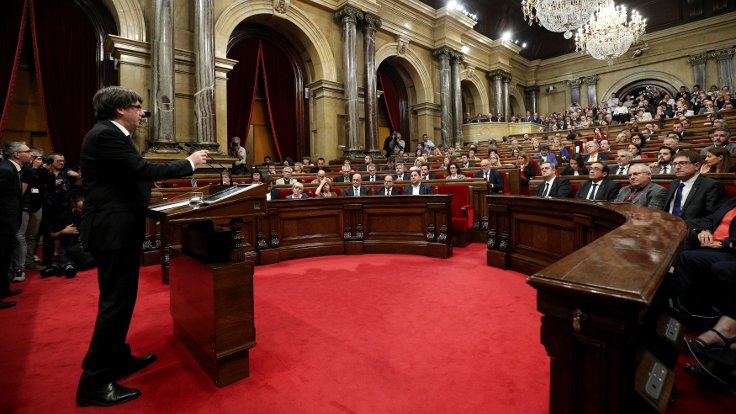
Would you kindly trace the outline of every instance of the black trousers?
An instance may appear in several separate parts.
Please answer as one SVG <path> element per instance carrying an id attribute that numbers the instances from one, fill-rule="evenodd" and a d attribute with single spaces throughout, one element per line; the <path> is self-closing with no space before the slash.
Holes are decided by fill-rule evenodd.
<path id="1" fill-rule="evenodd" d="M 7 293 L 10 289 L 10 280 L 9 269 L 13 252 L 12 245 L 15 235 L 9 234 L 8 235 L 0 234 L 0 293 Z"/>
<path id="2" fill-rule="evenodd" d="M 736 318 L 736 272 L 736 252 L 707 248 L 698 248 L 689 250 L 682 250 L 678 255 L 675 261 L 675 271 L 672 281 L 673 292 L 683 306 L 687 307 L 692 312 L 713 306 L 717 308 L 724 314 L 732 318 Z"/>
<path id="3" fill-rule="evenodd" d="M 98 264 L 98 283 L 100 292 L 97 317 L 91 342 L 86 356 L 82 365 L 83 370 L 81 381 L 90 384 L 100 384 L 113 381 L 117 372 L 129 362 L 132 357 L 130 347 L 125 343 L 137 297 L 141 247 L 137 248 L 100 253 L 92 253 Z"/>

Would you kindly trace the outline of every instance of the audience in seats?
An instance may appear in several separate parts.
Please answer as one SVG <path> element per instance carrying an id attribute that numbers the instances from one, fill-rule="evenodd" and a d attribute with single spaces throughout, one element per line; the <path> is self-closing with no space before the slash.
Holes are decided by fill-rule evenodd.
<path id="1" fill-rule="evenodd" d="M 616 161 L 617 165 L 612 173 L 615 175 L 628 175 L 629 170 L 632 164 L 631 163 L 633 156 L 631 152 L 627 150 L 618 150 L 617 152 Z"/>
<path id="2" fill-rule="evenodd" d="M 679 137 L 675 134 L 668 134 L 666 138 L 663 141 L 663 145 L 670 147 L 676 154 L 679 150 L 679 141 L 680 141 Z"/>
<path id="3" fill-rule="evenodd" d="M 736 143 L 730 143 L 730 136 L 731 134 L 729 129 L 725 127 L 715 127 L 711 132 L 711 138 L 713 145 L 709 147 L 701 149 L 700 155 L 705 155 L 709 148 L 718 147 L 723 147 L 727 149 L 730 153 L 736 152 Z"/>
<path id="4" fill-rule="evenodd" d="M 422 180 L 429 180 L 436 179 L 436 176 L 430 170 L 428 165 L 422 165 L 420 168 L 420 172 Z"/>
<path id="5" fill-rule="evenodd" d="M 664 210 L 667 197 L 667 190 L 663 187 L 655 183 L 651 182 L 651 170 L 646 164 L 635 164 L 630 167 L 628 172 L 630 185 L 621 189 L 618 196 L 615 201 L 635 204 L 645 206 L 654 209 Z"/>
<path id="6" fill-rule="evenodd" d="M 259 183 L 263 183 L 263 180 L 262 175 L 260 171 L 254 170 L 251 174 L 251 182 L 254 184 Z"/>
<path id="7" fill-rule="evenodd" d="M 584 159 L 583 161 L 583 156 L 579 154 L 574 154 L 570 160 L 568 166 L 565 167 L 559 175 L 582 176 L 589 174 L 587 168 L 586 170 Z"/>
<path id="8" fill-rule="evenodd" d="M 734 167 L 731 166 L 730 153 L 725 147 L 714 147 L 712 146 L 707 149 L 704 160 L 701 167 L 700 172 L 704 174 L 710 174 L 734 172 Z"/>
<path id="9" fill-rule="evenodd" d="M 349 164 L 344 164 L 341 168 L 341 176 L 337 177 L 334 182 L 351 182 L 351 176 L 352 172 L 351 168 Z"/>
<path id="10" fill-rule="evenodd" d="M 609 159 L 607 155 L 599 152 L 599 146 L 597 142 L 593 141 L 588 141 L 585 145 L 587 155 L 585 156 L 584 161 L 585 162 L 604 161 Z"/>
<path id="11" fill-rule="evenodd" d="M 276 180 L 275 184 L 278 185 L 290 185 L 294 183 L 292 182 L 296 182 L 296 180 L 291 178 L 292 176 L 293 170 L 291 167 L 287 166 L 282 169 L 282 177 Z"/>
<path id="12" fill-rule="evenodd" d="M 400 188 L 394 187 L 394 178 L 390 175 L 386 175 L 384 178 L 384 186 L 376 191 L 376 195 L 384 196 L 388 196 L 399 195 L 402 193 Z"/>
<path id="13" fill-rule="evenodd" d="M 641 146 L 637 144 L 631 143 L 627 146 L 628 151 L 632 154 L 632 160 L 635 160 L 648 158 L 646 155 L 641 153 Z"/>
<path id="14" fill-rule="evenodd" d="M 581 183 L 576 195 L 577 199 L 592 201 L 606 201 L 611 202 L 615 200 L 619 193 L 620 187 L 618 183 L 611 181 L 607 179 L 609 172 L 608 168 L 603 162 L 595 162 L 590 166 L 588 175 L 590 179 Z"/>
<path id="15" fill-rule="evenodd" d="M 674 174 L 674 168 L 672 164 L 672 161 L 674 153 L 673 149 L 664 145 L 659 148 L 657 162 L 653 163 L 649 165 L 652 170 L 652 174 Z"/>
<path id="16" fill-rule="evenodd" d="M 504 187 L 503 178 L 499 172 L 491 168 L 491 163 L 489 159 L 483 159 L 480 163 L 481 171 L 475 173 L 474 176 L 476 178 L 483 178 L 487 182 L 489 191 L 497 193 L 502 192 Z"/>
<path id="17" fill-rule="evenodd" d="M 311 167 L 310 170 L 311 173 L 316 173 L 320 170 L 324 170 L 326 168 L 325 165 L 325 159 L 321 157 L 317 159 L 317 164 Z"/>
<path id="18" fill-rule="evenodd" d="M 461 173 L 461 169 L 459 165 L 454 162 L 450 164 L 449 169 L 449 174 L 444 178 L 447 180 L 456 180 L 465 179 L 465 176 Z"/>
<path id="19" fill-rule="evenodd" d="M 267 186 L 266 200 L 268 201 L 275 200 L 280 198 L 279 189 L 273 187 L 273 182 L 272 177 L 268 176 L 265 178 L 265 182 Z"/>
<path id="20" fill-rule="evenodd" d="M 308 194 L 304 193 L 304 188 L 303 184 L 298 182 L 294 182 L 292 185 L 292 194 L 287 195 L 285 198 L 288 199 L 304 199 L 308 198 Z"/>
<path id="21" fill-rule="evenodd" d="M 405 172 L 403 163 L 398 163 L 400 164 L 396 164 L 396 168 L 395 170 L 396 174 L 393 177 L 395 182 L 396 181 L 405 181 L 410 179 L 410 174 Z"/>
<path id="22" fill-rule="evenodd" d="M 380 182 L 380 177 L 378 176 L 376 171 L 377 169 L 375 164 L 371 163 L 372 164 L 368 164 L 366 168 L 367 174 L 365 177 L 365 181 L 368 182 Z"/>
<path id="23" fill-rule="evenodd" d="M 531 163 L 529 158 L 527 154 L 523 152 L 520 152 L 517 158 L 517 166 L 520 171 L 520 175 L 521 185 L 528 187 L 529 181 L 535 177 L 536 173 L 535 166 Z"/>
<path id="24" fill-rule="evenodd" d="M 569 181 L 567 179 L 555 176 L 555 167 L 550 163 L 546 162 L 540 165 L 541 178 L 545 181 L 540 184 L 537 190 L 537 196 L 545 198 L 572 198 L 572 189 Z"/>
<path id="25" fill-rule="evenodd" d="M 672 163 L 675 168 L 674 174 L 677 178 L 669 184 L 665 211 L 680 217 L 688 223 L 692 220 L 713 214 L 726 195 L 723 186 L 720 182 L 699 174 L 700 164 L 700 157 L 691 151 L 683 150 L 675 155 Z"/>
<path id="26" fill-rule="evenodd" d="M 373 163 L 373 159 L 371 155 L 367 154 L 364 157 L 364 164 L 357 169 L 357 171 L 363 172 L 367 171 L 368 164 L 369 165 Z"/>
<path id="27" fill-rule="evenodd" d="M 550 152 L 549 150 L 549 146 L 545 144 L 540 146 L 540 150 L 538 155 L 540 158 L 540 162 L 547 162 L 551 164 L 555 167 L 557 167 L 557 159 L 554 153 Z"/>
<path id="28" fill-rule="evenodd" d="M 313 184 L 319 184 L 327 175 L 325 171 L 326 170 L 321 169 L 317 171 L 316 178 L 311 181 L 310 183 Z"/>
<path id="29" fill-rule="evenodd" d="M 692 137 L 694 133 L 687 131 L 685 131 L 685 129 L 681 122 L 678 122 L 674 123 L 671 131 L 681 139 L 687 137 Z"/>
<path id="30" fill-rule="evenodd" d="M 362 175 L 357 173 L 352 176 L 352 185 L 344 189 L 341 193 L 345 196 L 354 197 L 363 196 L 367 196 L 369 191 L 367 187 L 362 186 Z"/>
<path id="31" fill-rule="evenodd" d="M 331 180 L 328 178 L 323 176 L 320 180 L 317 188 L 316 189 L 314 194 L 316 198 L 328 198 L 335 197 L 338 195 L 332 191 L 331 186 Z"/>
<path id="32" fill-rule="evenodd" d="M 409 195 L 431 195 L 432 191 L 431 187 L 427 184 L 422 182 L 420 173 L 416 171 L 412 171 L 410 179 L 412 184 L 406 186 L 402 191 L 402 194 Z"/>

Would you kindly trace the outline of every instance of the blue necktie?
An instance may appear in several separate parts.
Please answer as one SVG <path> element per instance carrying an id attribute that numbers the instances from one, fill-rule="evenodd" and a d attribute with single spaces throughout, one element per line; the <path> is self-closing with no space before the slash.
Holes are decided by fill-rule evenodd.
<path id="1" fill-rule="evenodd" d="M 673 215 L 680 216 L 681 212 L 682 192 L 685 185 L 684 183 L 680 183 L 677 190 L 676 191 L 673 208 L 672 209 L 672 213 Z"/>

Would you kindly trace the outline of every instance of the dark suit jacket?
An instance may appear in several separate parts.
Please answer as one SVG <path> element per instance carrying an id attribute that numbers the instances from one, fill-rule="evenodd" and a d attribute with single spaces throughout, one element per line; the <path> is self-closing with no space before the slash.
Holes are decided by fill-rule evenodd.
<path id="1" fill-rule="evenodd" d="M 273 188 L 270 190 L 271 196 L 271 200 L 279 199 L 280 197 L 280 190 L 277 188 Z"/>
<path id="2" fill-rule="evenodd" d="M 606 201 L 611 202 L 615 200 L 619 193 L 620 187 L 618 183 L 603 179 L 598 184 L 598 188 L 593 201 Z M 580 184 L 580 186 L 576 194 L 577 199 L 585 200 L 590 190 L 592 184 L 592 180 L 587 180 Z"/>
<path id="3" fill-rule="evenodd" d="M 420 195 L 429 195 L 433 194 L 431 186 L 427 184 L 421 182 L 420 187 Z M 411 184 L 409 185 L 404 187 L 403 191 L 402 189 L 402 194 L 407 195 L 412 195 L 412 186 Z"/>
<path id="4" fill-rule="evenodd" d="M 352 181 L 352 177 L 350 177 L 346 179 L 346 177 L 341 175 L 335 179 L 335 182 L 350 182 Z"/>
<path id="5" fill-rule="evenodd" d="M 370 181 L 370 176 L 367 174 L 362 176 L 363 178 L 363 182 L 366 183 L 370 182 L 383 183 L 383 177 L 378 174 L 376 174 L 375 179 L 375 181 Z"/>
<path id="6" fill-rule="evenodd" d="M 402 177 L 402 180 L 410 180 L 411 178 L 411 174 L 405 172 Z M 395 181 L 398 177 L 398 174 L 394 174 L 393 177 Z"/>
<path id="7" fill-rule="evenodd" d="M 355 196 L 354 188 L 353 186 L 349 186 L 342 191 L 342 195 L 347 196 Z M 368 187 L 364 186 L 361 185 L 359 188 L 360 196 L 367 196 L 369 192 Z"/>
<path id="8" fill-rule="evenodd" d="M 529 186 L 529 181 L 534 178 L 536 174 L 536 170 L 533 164 L 529 163 L 525 168 L 524 166 L 523 173 L 524 177 L 521 177 L 521 184 L 525 186 Z"/>
<path id="9" fill-rule="evenodd" d="M 402 194 L 402 192 L 401 188 L 395 187 L 393 187 L 391 192 L 392 196 L 394 195 L 398 195 Z M 382 188 L 377 189 L 375 194 L 377 195 L 384 196 L 386 195 L 386 191 L 385 187 L 380 187 Z"/>
<path id="10" fill-rule="evenodd" d="M 600 161 L 610 160 L 609 156 L 607 154 L 598 152 L 600 153 L 597 154 L 597 160 Z M 583 156 L 584 162 L 589 162 L 589 160 L 590 156 L 586 154 L 586 155 Z"/>
<path id="11" fill-rule="evenodd" d="M 566 179 L 560 177 L 556 177 L 553 182 L 549 191 L 548 196 L 555 198 L 572 198 L 572 189 L 569 181 Z M 544 189 L 546 182 L 543 182 L 538 186 L 537 193 L 538 197 L 543 197 Z"/>
<path id="12" fill-rule="evenodd" d="M 701 174 L 696 179 L 689 193 L 687 198 L 682 204 L 680 217 L 685 221 L 709 215 L 715 211 L 726 196 L 726 194 L 722 184 L 712 178 L 706 177 Z M 670 205 L 674 199 L 676 191 L 681 182 L 678 178 L 669 183 L 668 194 L 665 206 L 666 211 L 670 211 Z"/>
<path id="13" fill-rule="evenodd" d="M 490 175 L 488 182 L 494 185 L 490 188 L 492 192 L 502 192 L 504 187 L 503 178 L 499 172 L 494 169 L 489 170 Z M 474 178 L 484 178 L 484 174 L 482 170 L 474 174 Z"/>
<path id="14" fill-rule="evenodd" d="M 124 135 L 121 130 L 109 121 L 99 121 L 87 134 L 82 142 L 80 169 L 83 173 L 85 189 L 85 202 L 81 227 L 81 233 L 84 246 L 93 252 L 100 252 L 136 248 L 141 248 L 144 237 L 145 214 L 149 205 L 151 181 L 184 176 L 194 173 L 190 160 L 183 159 L 168 163 L 152 163 L 143 158 L 135 147 L 131 138 Z"/>
<path id="15" fill-rule="evenodd" d="M 0 234 L 6 236 L 15 235 L 18 231 L 21 221 L 21 188 L 18 171 L 15 165 L 7 159 L 0 161 L 0 213 Z M 3 254 L 10 254 L 10 252 L 3 252 Z"/>

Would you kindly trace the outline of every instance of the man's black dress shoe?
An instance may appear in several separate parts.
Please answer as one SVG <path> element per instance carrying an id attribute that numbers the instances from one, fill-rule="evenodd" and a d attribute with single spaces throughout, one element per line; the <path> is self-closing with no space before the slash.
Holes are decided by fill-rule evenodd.
<path id="1" fill-rule="evenodd" d="M 0 309 L 3 309 L 13 307 L 16 305 L 16 302 L 9 302 L 1 301 L 0 299 Z"/>
<path id="2" fill-rule="evenodd" d="M 120 369 L 116 376 L 116 379 L 120 379 L 134 374 L 142 370 L 157 360 L 156 354 L 151 353 L 139 358 L 135 357 L 131 357 L 128 363 Z"/>
<path id="3" fill-rule="evenodd" d="M 3 291 L 0 295 L 2 298 L 14 296 L 19 294 L 22 293 L 22 289 L 14 289 L 16 290 L 11 290 Z"/>
<path id="4" fill-rule="evenodd" d="M 101 385 L 93 386 L 80 384 L 77 390 L 76 401 L 78 406 L 88 406 L 92 405 L 99 406 L 112 406 L 124 403 L 138 398 L 142 393 L 137 389 L 123 387 L 115 382 L 110 382 Z"/>

